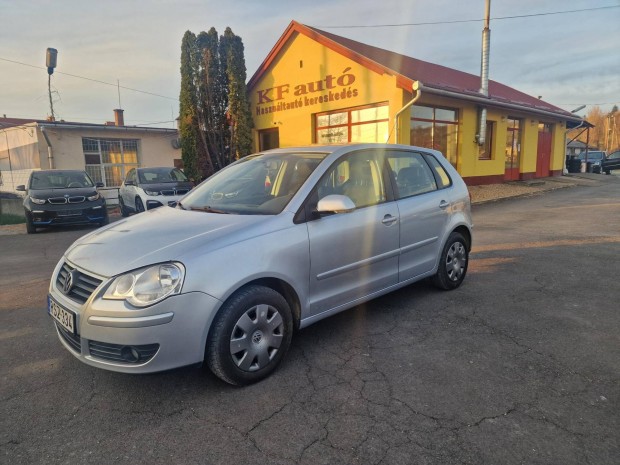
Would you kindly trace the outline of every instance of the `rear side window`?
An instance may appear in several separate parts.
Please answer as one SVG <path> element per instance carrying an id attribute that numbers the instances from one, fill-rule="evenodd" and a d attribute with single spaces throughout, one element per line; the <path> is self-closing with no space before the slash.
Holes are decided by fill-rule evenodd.
<path id="1" fill-rule="evenodd" d="M 435 176 L 439 189 L 442 189 L 451 186 L 452 183 L 450 178 L 444 167 L 441 165 L 435 157 L 429 154 L 423 155 L 430 166 Z"/>

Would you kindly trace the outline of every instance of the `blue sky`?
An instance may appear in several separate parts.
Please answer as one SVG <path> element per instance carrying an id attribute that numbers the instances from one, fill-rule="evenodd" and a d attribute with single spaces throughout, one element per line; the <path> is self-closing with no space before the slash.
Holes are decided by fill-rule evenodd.
<path id="1" fill-rule="evenodd" d="M 180 43 L 186 29 L 196 33 L 214 26 L 221 35 L 228 25 L 244 41 L 248 78 L 252 75 L 292 20 L 375 46 L 475 74 L 479 73 L 482 22 L 413 26 L 365 28 L 333 28 L 337 26 L 358 26 L 482 19 L 484 12 L 484 0 L 329 0 L 299 1 L 201 0 L 108 1 L 102 2 L 81 0 L 30 1 L 0 0 L 0 9 L 3 26 L 0 30 L 0 116 L 43 119 L 49 114 L 45 52 L 48 46 L 59 50 L 57 71 L 112 83 L 169 97 L 164 98 L 122 89 L 120 95 L 126 124 L 171 127 L 178 111 Z M 491 18 L 612 6 L 616 8 L 583 12 L 491 21 L 491 78 L 570 111 L 582 104 L 588 105 L 581 116 L 596 103 L 608 112 L 614 104 L 620 106 L 620 0 L 491 0 Z M 101 123 L 113 119 L 112 109 L 119 107 L 117 87 L 55 73 L 52 79 L 56 116 L 69 121 Z"/>

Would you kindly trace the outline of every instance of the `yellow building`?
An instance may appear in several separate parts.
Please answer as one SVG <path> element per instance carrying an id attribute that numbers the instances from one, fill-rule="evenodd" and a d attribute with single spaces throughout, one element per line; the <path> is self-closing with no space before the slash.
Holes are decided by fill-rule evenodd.
<path id="1" fill-rule="evenodd" d="M 441 150 L 470 185 L 561 175 L 565 160 L 565 136 L 567 128 L 575 127 L 582 122 L 580 118 L 555 106 L 494 81 L 489 81 L 489 97 L 479 94 L 480 77 L 377 48 L 309 27 L 293 21 L 289 26 L 248 83 L 250 101 L 254 122 L 255 150 L 263 150 L 276 147 L 355 142 L 386 142 L 420 146 Z M 487 108 L 486 138 L 483 146 L 477 143 L 481 108 Z M 407 107 L 416 96 L 415 104 Z"/>

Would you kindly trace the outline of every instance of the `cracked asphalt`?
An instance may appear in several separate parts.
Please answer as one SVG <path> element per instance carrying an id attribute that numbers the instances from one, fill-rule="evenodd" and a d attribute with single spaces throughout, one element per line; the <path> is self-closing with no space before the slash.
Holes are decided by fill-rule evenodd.
<path id="1" fill-rule="evenodd" d="M 498 201 L 474 206 L 475 240 L 468 276 L 459 290 L 441 293 L 424 281 L 318 323 L 295 334 L 291 350 L 280 369 L 267 380 L 246 388 L 232 388 L 197 366 L 154 375 L 133 376 L 101 371 L 78 362 L 60 345 L 45 310 L 47 284 L 54 265 L 71 242 L 90 229 L 76 229 L 0 237 L 0 407 L 0 463 L 13 464 L 206 464 L 210 465 L 489 464 L 618 464 L 620 456 L 620 266 L 620 176 L 601 176 L 572 187 L 523 198 Z"/>

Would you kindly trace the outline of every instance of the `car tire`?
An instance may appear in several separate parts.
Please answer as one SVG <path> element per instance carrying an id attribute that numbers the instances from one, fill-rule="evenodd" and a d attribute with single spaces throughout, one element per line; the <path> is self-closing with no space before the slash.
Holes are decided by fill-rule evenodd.
<path id="1" fill-rule="evenodd" d="M 119 204 L 120 212 L 122 217 L 127 217 L 129 216 L 129 212 L 123 201 L 121 196 L 119 194 Z"/>
<path id="2" fill-rule="evenodd" d="M 27 213 L 25 214 L 26 220 L 26 230 L 28 234 L 34 234 L 38 231 L 37 230 L 36 226 L 33 224 L 31 216 Z"/>
<path id="3" fill-rule="evenodd" d="M 457 232 L 452 232 L 445 244 L 441 254 L 437 273 L 432 277 L 432 281 L 435 286 L 444 290 L 450 290 L 458 288 L 464 280 L 467 271 L 469 258 L 468 245 L 463 235 Z"/>
<path id="4" fill-rule="evenodd" d="M 140 197 L 136 197 L 135 204 L 135 209 L 136 213 L 144 212 L 145 210 L 145 208 L 141 198 Z"/>
<path id="5" fill-rule="evenodd" d="M 205 352 L 205 360 L 211 371 L 222 380 L 233 385 L 243 386 L 262 380 L 272 373 L 281 362 L 290 345 L 293 331 L 293 319 L 289 304 L 281 294 L 270 288 L 258 285 L 249 285 L 234 293 L 225 303 L 216 316 L 211 326 Z"/>

